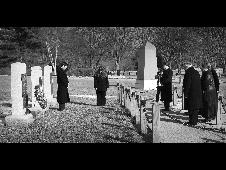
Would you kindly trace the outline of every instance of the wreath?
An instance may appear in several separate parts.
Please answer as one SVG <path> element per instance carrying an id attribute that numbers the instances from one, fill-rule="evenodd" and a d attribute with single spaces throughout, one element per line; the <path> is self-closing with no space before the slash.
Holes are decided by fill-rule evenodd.
<path id="1" fill-rule="evenodd" d="M 41 108 L 44 109 L 47 107 L 47 100 L 44 95 L 44 94 L 40 86 L 39 85 L 35 87 L 35 91 L 34 94 L 36 98 L 36 99 L 38 102 Z"/>

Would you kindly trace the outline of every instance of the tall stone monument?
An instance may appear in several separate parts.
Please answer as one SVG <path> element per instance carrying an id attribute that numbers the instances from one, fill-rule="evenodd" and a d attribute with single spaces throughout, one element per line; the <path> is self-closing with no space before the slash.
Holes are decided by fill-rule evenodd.
<path id="1" fill-rule="evenodd" d="M 26 77 L 26 64 L 24 63 L 17 62 L 12 64 L 11 65 L 11 91 L 12 109 L 12 115 L 7 117 L 6 116 L 6 120 L 7 124 L 14 122 L 18 120 L 22 120 L 26 122 L 33 122 L 33 116 L 30 114 L 26 114 L 26 105 L 27 101 L 25 101 L 26 95 L 26 84 L 22 84 L 27 82 L 24 80 Z"/>
<path id="2" fill-rule="evenodd" d="M 157 81 L 156 77 L 158 70 L 157 66 L 156 47 L 149 42 L 147 42 L 145 46 L 144 46 L 139 49 L 138 50 L 136 54 L 138 59 L 138 64 L 137 79 L 135 84 L 135 88 L 145 90 L 156 90 L 157 86 Z"/>

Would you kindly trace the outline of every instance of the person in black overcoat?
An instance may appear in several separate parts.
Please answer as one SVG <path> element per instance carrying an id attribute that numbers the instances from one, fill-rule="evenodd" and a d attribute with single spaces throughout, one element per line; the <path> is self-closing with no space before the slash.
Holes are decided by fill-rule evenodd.
<path id="1" fill-rule="evenodd" d="M 218 107 L 218 103 L 217 90 L 216 90 L 214 78 L 212 68 L 205 64 L 203 64 L 203 70 L 201 80 L 203 96 L 203 103 L 202 116 L 204 117 L 206 122 L 213 120 L 216 118 Z"/>
<path id="2" fill-rule="evenodd" d="M 162 75 L 160 79 L 161 85 L 161 101 L 165 102 L 164 103 L 165 111 L 169 111 L 170 106 L 170 102 L 172 102 L 172 80 L 173 72 L 165 63 L 163 66 L 163 71 Z"/>
<path id="3" fill-rule="evenodd" d="M 65 62 L 62 62 L 57 68 L 57 82 L 58 86 L 57 93 L 57 101 L 59 104 L 59 111 L 63 111 L 65 108 L 65 103 L 71 102 L 70 101 L 68 90 L 68 82 L 69 84 L 68 78 L 66 73 L 68 66 L 69 65 Z"/>
<path id="4" fill-rule="evenodd" d="M 160 80 L 162 76 L 163 71 L 162 70 L 161 68 L 158 68 L 157 77 L 156 75 L 157 83 L 157 91 L 156 98 L 156 102 L 159 102 L 159 100 L 161 92 L 161 88 L 162 86 Z"/>
<path id="5" fill-rule="evenodd" d="M 106 103 L 106 92 L 109 87 L 109 82 L 107 73 L 104 67 L 103 66 L 99 66 L 99 67 L 95 73 L 94 76 L 94 87 L 96 91 L 97 97 L 97 106 L 104 106 Z"/>
<path id="6" fill-rule="evenodd" d="M 201 108 L 202 110 L 203 105 L 202 96 L 202 92 L 200 75 L 198 71 L 194 69 L 194 68 L 190 62 L 186 62 L 185 65 L 186 69 L 183 82 L 183 91 L 186 104 L 185 102 L 184 106 L 185 105 L 189 115 L 189 122 L 186 124 L 193 125 L 197 125 L 198 121 L 198 115 Z"/>
<path id="7" fill-rule="evenodd" d="M 219 78 L 215 70 L 209 62 L 207 65 L 207 66 L 209 70 L 211 70 L 213 77 L 214 81 L 217 94 L 218 96 L 220 83 L 219 81 Z"/>

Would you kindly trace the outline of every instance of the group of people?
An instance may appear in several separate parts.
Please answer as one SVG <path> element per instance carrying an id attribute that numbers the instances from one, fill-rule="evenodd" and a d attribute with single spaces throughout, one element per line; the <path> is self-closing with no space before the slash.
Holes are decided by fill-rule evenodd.
<path id="1" fill-rule="evenodd" d="M 219 80 L 216 71 L 212 67 L 210 63 L 204 63 L 202 66 L 202 75 L 200 76 L 199 72 L 194 68 L 191 62 L 184 63 L 185 69 L 185 73 L 183 81 L 184 107 L 185 110 L 188 110 L 189 120 L 188 124 L 192 126 L 197 125 L 198 121 L 198 114 L 202 115 L 205 119 L 206 122 L 213 121 L 216 117 L 218 108 L 218 104 Z M 158 73 L 158 82 L 156 100 L 158 102 L 160 97 L 164 104 L 165 111 L 170 111 L 170 104 L 172 101 L 172 82 L 173 72 L 166 63 L 163 63 L 163 66 Z M 57 66 L 57 82 L 58 86 L 57 95 L 57 101 L 59 104 L 59 110 L 61 111 L 65 109 L 65 103 L 71 102 L 70 101 L 68 90 L 68 85 L 69 81 L 66 73 L 68 69 L 68 65 L 66 62 L 62 62 L 58 68 Z M 106 92 L 109 87 L 108 75 L 106 70 L 103 66 L 99 66 L 95 72 L 94 77 L 94 87 L 96 91 L 97 99 L 97 106 L 104 106 L 106 103 Z"/>
<path id="2" fill-rule="evenodd" d="M 202 66 L 202 75 L 200 76 L 199 72 L 194 68 L 191 62 L 184 63 L 185 69 L 185 73 L 183 81 L 184 106 L 184 110 L 188 110 L 189 120 L 186 124 L 193 126 L 197 125 L 198 121 L 198 114 L 205 118 L 205 122 L 209 122 L 215 119 L 217 114 L 218 106 L 218 97 L 219 87 L 220 83 L 216 72 L 213 68 L 210 63 L 204 63 Z M 158 73 L 158 83 L 156 101 L 159 102 L 159 95 L 161 95 L 161 99 L 164 103 L 165 111 L 169 111 L 170 107 L 170 103 L 172 102 L 172 82 L 173 72 L 165 62 L 162 69 Z"/>
<path id="3" fill-rule="evenodd" d="M 68 63 L 64 62 L 62 62 L 57 68 L 57 82 L 58 86 L 57 93 L 57 101 L 59 104 L 59 111 L 63 111 L 65 108 L 65 104 L 70 102 L 70 99 L 68 89 L 68 83 L 69 83 L 67 75 L 68 65 Z M 94 87 L 96 91 L 97 99 L 97 106 L 104 106 L 106 103 L 106 92 L 109 87 L 108 75 L 106 70 L 103 66 L 99 66 L 95 72 L 94 77 Z"/>

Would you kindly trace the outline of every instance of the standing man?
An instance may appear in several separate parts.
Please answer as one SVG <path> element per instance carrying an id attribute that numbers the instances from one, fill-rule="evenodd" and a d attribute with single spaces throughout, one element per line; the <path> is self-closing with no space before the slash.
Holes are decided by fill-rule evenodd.
<path id="1" fill-rule="evenodd" d="M 165 62 L 163 65 L 163 73 L 160 79 L 160 82 L 162 86 L 161 87 L 161 101 L 165 102 L 164 103 L 165 111 L 169 111 L 170 106 L 170 102 L 172 102 L 172 80 L 173 72 Z"/>
<path id="2" fill-rule="evenodd" d="M 66 62 L 62 62 L 58 68 L 57 66 L 57 82 L 58 86 L 57 95 L 57 101 L 59 104 L 59 109 L 57 110 L 62 111 L 65 109 L 65 103 L 71 102 L 70 101 L 68 90 L 68 82 L 69 84 L 68 78 L 66 72 L 67 72 L 68 64 Z"/>
<path id="3" fill-rule="evenodd" d="M 96 91 L 97 97 L 97 106 L 104 106 L 106 103 L 106 92 L 108 87 L 109 89 L 109 84 L 108 77 L 107 73 L 104 67 L 103 66 L 99 66 L 99 67 L 94 75 L 94 87 Z"/>
<path id="4" fill-rule="evenodd" d="M 199 111 L 202 107 L 203 106 L 202 101 L 202 96 L 201 81 L 200 76 L 198 71 L 194 69 L 191 62 L 186 62 L 185 65 L 185 69 L 186 69 L 183 82 L 183 89 L 185 100 L 186 103 L 184 104 L 188 107 L 186 109 L 188 110 L 189 118 L 189 122 L 186 124 L 193 126 L 197 125 L 198 121 L 198 115 Z"/>

